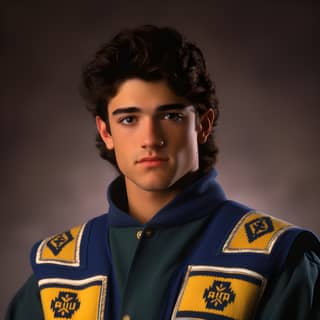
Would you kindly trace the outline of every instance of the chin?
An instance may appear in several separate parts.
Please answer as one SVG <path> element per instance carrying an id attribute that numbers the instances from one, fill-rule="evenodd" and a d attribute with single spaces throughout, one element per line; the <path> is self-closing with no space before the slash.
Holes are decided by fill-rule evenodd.
<path id="1" fill-rule="evenodd" d="M 154 192 L 169 191 L 173 191 L 176 189 L 180 189 L 184 187 L 186 185 L 190 183 L 190 177 L 192 180 L 193 173 L 189 172 L 184 175 L 180 176 L 181 175 L 173 175 L 165 177 L 160 177 L 156 179 L 150 179 L 148 182 L 147 180 L 143 181 L 140 180 L 139 183 L 136 183 L 139 187 L 146 191 Z"/>
<path id="2" fill-rule="evenodd" d="M 170 181 L 161 181 L 157 180 L 159 181 L 145 182 L 137 183 L 138 186 L 142 189 L 146 191 L 153 192 L 159 192 L 169 190 L 170 188 L 174 183 L 169 180 Z"/>

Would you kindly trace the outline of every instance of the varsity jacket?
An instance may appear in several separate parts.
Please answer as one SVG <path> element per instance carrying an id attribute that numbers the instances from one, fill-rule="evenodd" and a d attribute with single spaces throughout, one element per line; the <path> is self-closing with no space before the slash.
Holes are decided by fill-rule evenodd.
<path id="1" fill-rule="evenodd" d="M 182 212 L 180 204 L 188 203 L 187 209 L 191 222 L 194 217 L 199 216 L 199 208 L 203 209 L 201 215 L 209 215 L 209 222 L 183 262 L 173 274 L 161 312 L 160 319 L 168 320 L 179 319 L 253 319 L 269 280 L 280 274 L 293 242 L 301 234 L 314 243 L 319 242 L 312 233 L 263 213 L 226 199 L 218 184 L 212 179 L 216 174 L 212 173 L 196 182 L 196 186 L 187 189 L 175 200 L 174 207 L 180 208 L 176 219 Z M 120 300 L 110 246 L 108 241 L 110 221 L 118 214 L 119 209 L 112 200 L 109 193 L 110 213 L 94 218 L 85 224 L 39 242 L 33 247 L 31 259 L 34 273 L 38 281 L 45 320 L 56 319 L 85 319 L 114 320 L 120 318 Z M 162 219 L 159 215 L 153 220 L 154 225 Z M 190 202 L 190 198 L 191 194 L 195 198 Z"/>

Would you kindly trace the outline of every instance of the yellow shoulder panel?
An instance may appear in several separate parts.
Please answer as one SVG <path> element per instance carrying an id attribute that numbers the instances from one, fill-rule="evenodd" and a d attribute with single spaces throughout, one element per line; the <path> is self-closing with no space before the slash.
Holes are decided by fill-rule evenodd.
<path id="1" fill-rule="evenodd" d="M 75 267 L 80 266 L 80 246 L 84 228 L 86 224 L 79 226 L 75 227 L 67 231 L 46 239 L 41 242 L 38 248 L 36 256 L 36 264 L 47 263 L 58 264 L 62 265 L 75 266 Z"/>
<path id="2" fill-rule="evenodd" d="M 275 243 L 282 233 L 293 226 L 287 222 L 275 218 L 269 215 L 254 211 L 250 211 L 241 218 L 230 234 L 223 247 L 223 253 L 236 253 L 249 252 L 266 254 L 270 254 Z"/>

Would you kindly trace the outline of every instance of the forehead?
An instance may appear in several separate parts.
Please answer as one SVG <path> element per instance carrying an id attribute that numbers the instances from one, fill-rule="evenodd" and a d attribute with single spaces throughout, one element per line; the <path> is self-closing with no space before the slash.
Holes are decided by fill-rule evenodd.
<path id="1" fill-rule="evenodd" d="M 141 108 L 150 109 L 148 110 L 156 109 L 160 105 L 175 103 L 180 103 L 187 104 L 189 103 L 187 99 L 183 97 L 177 96 L 164 80 L 156 81 L 147 81 L 135 78 L 124 81 L 119 87 L 117 93 L 109 102 L 108 108 L 111 113 L 115 108 L 131 106 L 135 106 Z"/>

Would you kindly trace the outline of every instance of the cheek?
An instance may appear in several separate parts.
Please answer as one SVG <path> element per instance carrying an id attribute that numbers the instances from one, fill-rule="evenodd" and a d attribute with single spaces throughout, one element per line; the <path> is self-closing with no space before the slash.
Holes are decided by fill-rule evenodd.
<path id="1" fill-rule="evenodd" d="M 187 148 L 187 149 L 196 147 L 197 145 L 197 131 L 196 131 L 194 123 L 192 119 L 188 119 L 190 120 L 178 129 L 180 130 L 175 130 L 171 132 L 170 133 L 169 139 L 172 139 L 172 142 L 178 146 L 182 149 Z"/>
<path id="2" fill-rule="evenodd" d="M 116 159 L 117 162 L 119 167 L 121 168 L 126 161 L 126 159 L 130 159 L 129 155 L 129 151 L 130 145 L 128 142 L 128 139 L 122 139 L 121 137 L 115 136 L 113 138 L 114 151 Z"/>
<path id="3" fill-rule="evenodd" d="M 192 130 L 190 127 L 183 130 L 179 130 L 175 132 L 171 132 L 169 138 L 171 142 L 171 146 L 176 154 L 176 156 L 182 160 L 186 160 L 193 161 L 193 159 L 198 157 L 198 150 L 197 133 L 194 128 Z"/>

